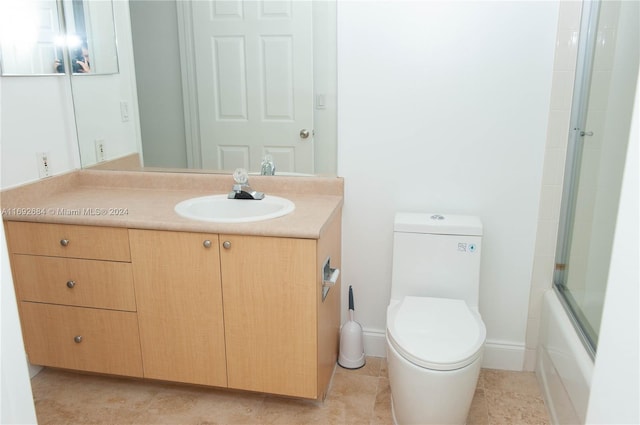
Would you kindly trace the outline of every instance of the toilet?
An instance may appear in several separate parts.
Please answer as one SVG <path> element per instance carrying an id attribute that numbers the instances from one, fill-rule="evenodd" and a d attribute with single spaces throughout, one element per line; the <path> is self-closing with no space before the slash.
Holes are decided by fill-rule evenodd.
<path id="1" fill-rule="evenodd" d="M 393 419 L 395 424 L 465 424 L 478 380 L 486 334 L 486 329 L 478 310 L 482 224 L 479 218 L 471 216 L 415 213 L 397 213 L 394 220 L 393 263 L 390 302 L 387 311 L 387 325 L 386 334 L 388 371 L 391 393 Z"/>

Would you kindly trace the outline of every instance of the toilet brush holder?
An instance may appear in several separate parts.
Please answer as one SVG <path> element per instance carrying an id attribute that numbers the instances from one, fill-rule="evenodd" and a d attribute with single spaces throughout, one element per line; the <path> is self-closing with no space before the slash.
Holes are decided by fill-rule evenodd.
<path id="1" fill-rule="evenodd" d="M 338 364 L 342 367 L 348 369 L 357 369 L 363 367 L 366 363 L 364 348 L 362 326 L 354 320 L 354 312 L 353 291 L 351 285 L 349 288 L 349 320 L 342 326 L 340 337 L 340 347 L 338 360 Z"/>

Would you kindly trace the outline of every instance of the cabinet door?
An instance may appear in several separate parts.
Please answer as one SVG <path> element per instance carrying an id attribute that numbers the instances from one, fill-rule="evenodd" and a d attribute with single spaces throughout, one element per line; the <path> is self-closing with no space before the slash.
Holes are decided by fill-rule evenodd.
<path id="1" fill-rule="evenodd" d="M 129 230 L 135 290 L 137 303 L 144 372 L 144 377 L 173 381 L 216 386 L 226 386 L 226 375 L 222 302 L 217 235 L 143 230 Z"/>
<path id="2" fill-rule="evenodd" d="M 220 252 L 224 302 L 228 381 L 229 387 L 271 393 L 310 398 L 317 398 L 317 344 L 315 256 L 316 241 L 312 240 L 228 235 L 220 235 L 220 242 L 222 247 Z"/>

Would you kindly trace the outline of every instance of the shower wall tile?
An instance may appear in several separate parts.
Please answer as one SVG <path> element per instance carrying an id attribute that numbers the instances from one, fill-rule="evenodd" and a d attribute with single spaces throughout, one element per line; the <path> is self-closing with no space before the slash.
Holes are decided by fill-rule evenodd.
<path id="1" fill-rule="evenodd" d="M 532 282 L 532 289 L 548 289 L 553 278 L 555 258 L 552 252 L 550 255 L 537 255 L 534 260 Z"/>
<path id="2" fill-rule="evenodd" d="M 558 227 L 556 221 L 546 220 L 539 220 L 538 225 L 537 238 L 535 248 L 535 256 L 547 256 L 555 251 L 555 247 L 557 238 Z M 551 282 L 549 282 L 550 287 Z M 535 258 L 534 263 L 535 265 Z"/>
<path id="3" fill-rule="evenodd" d="M 552 110 L 570 110 L 573 91 L 574 75 L 574 71 L 555 71 L 554 69 L 552 80 L 551 107 Z"/>
<path id="4" fill-rule="evenodd" d="M 559 209 L 561 204 L 562 188 L 558 185 L 543 185 L 542 187 L 540 204 L 539 215 L 539 220 L 544 220 L 559 221 Z"/>
<path id="5" fill-rule="evenodd" d="M 555 148 L 556 149 L 565 147 L 567 143 L 567 139 L 569 132 L 569 121 L 567 118 L 567 111 L 563 110 L 550 110 L 547 134 L 547 141 L 546 148 L 549 149 Z"/>
<path id="6" fill-rule="evenodd" d="M 565 0 L 560 2 L 559 12 L 558 29 L 579 29 L 580 23 L 580 16 L 582 5 L 582 0 Z"/>
<path id="7" fill-rule="evenodd" d="M 556 42 L 556 47 L 554 67 L 554 71 L 575 71 L 577 50 L 578 46 L 578 38 L 579 32 L 577 28 L 564 28 L 558 30 L 558 34 Z"/>
<path id="8" fill-rule="evenodd" d="M 566 155 L 566 148 L 546 148 L 543 170 L 542 184 L 545 185 L 561 186 L 563 181 Z"/>

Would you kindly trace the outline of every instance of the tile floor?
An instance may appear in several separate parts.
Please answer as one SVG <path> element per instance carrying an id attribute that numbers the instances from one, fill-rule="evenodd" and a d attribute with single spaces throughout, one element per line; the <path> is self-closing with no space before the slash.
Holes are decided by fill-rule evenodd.
<path id="1" fill-rule="evenodd" d="M 351 371 L 337 367 L 329 394 L 324 403 L 258 394 L 137 380 L 79 374 L 46 368 L 31 380 L 39 425 L 54 424 L 303 424 L 391 424 L 390 393 L 385 359 L 370 357 L 362 369 Z M 549 418 L 533 373 L 482 369 L 467 424 L 549 424 Z"/>

